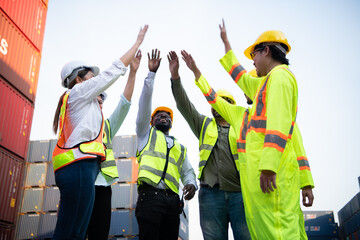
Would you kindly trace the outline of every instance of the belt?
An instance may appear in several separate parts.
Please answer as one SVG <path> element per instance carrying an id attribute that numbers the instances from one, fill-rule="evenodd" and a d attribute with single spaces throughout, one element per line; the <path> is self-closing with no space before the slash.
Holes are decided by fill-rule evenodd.
<path id="1" fill-rule="evenodd" d="M 219 189 L 220 188 L 220 184 L 218 183 L 217 183 L 212 187 L 209 185 L 204 183 L 200 183 L 200 187 L 204 188 L 208 188 Z"/>
<path id="2" fill-rule="evenodd" d="M 144 182 L 142 182 L 140 186 L 138 188 L 139 192 L 143 191 L 148 192 L 154 192 L 165 193 L 167 195 L 171 194 L 175 195 L 179 195 L 178 194 L 169 189 L 162 189 L 154 187 L 151 185 Z"/>

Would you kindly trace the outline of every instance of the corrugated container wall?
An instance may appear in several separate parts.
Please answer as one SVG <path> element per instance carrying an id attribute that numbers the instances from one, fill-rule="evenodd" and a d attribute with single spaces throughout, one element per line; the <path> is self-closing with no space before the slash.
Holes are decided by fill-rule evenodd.
<path id="1" fill-rule="evenodd" d="M 0 145 L 18 155 L 23 158 L 27 157 L 26 156 L 29 143 L 29 138 L 34 108 L 32 104 L 7 83 L 6 83 L 4 79 L 0 77 L 0 141 Z"/>
<path id="2" fill-rule="evenodd" d="M 3 240 L 12 240 L 14 239 L 15 231 L 15 227 L 12 225 L 0 224 L 0 239 Z"/>
<path id="3" fill-rule="evenodd" d="M 41 54 L 25 36 L 11 21 L 1 9 L 0 14 L 0 74 L 17 89 L 33 102 L 35 101 L 40 65 Z"/>
<path id="4" fill-rule="evenodd" d="M 4 149 L 0 148 L 0 161 L 1 165 L 0 170 L 0 217 L 0 222 L 15 223 L 18 211 L 20 201 L 20 197 L 21 187 L 23 179 L 25 166 L 24 162 L 18 157 L 12 154 Z"/>
<path id="5" fill-rule="evenodd" d="M 46 5 L 40 0 L 0 0 L 0 7 L 9 17 L 15 24 L 35 46 L 39 51 L 43 51 L 42 50 L 45 26 L 47 11 Z"/>

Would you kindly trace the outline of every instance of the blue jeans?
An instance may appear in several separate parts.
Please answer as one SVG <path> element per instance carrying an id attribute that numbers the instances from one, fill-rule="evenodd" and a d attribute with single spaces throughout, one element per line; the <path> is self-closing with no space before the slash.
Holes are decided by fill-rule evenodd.
<path id="1" fill-rule="evenodd" d="M 230 222 L 234 237 L 235 240 L 246 239 L 251 239 L 249 231 L 246 223 L 244 205 L 241 192 L 236 192 L 224 191 L 217 188 L 201 187 L 198 195 L 199 199 L 200 221 L 201 228 L 205 240 L 228 240 L 228 224 Z"/>
<path id="2" fill-rule="evenodd" d="M 85 239 L 86 230 L 90 220 L 95 198 L 95 185 L 94 187 L 95 180 L 99 171 L 99 161 L 96 159 L 85 159 L 71 164 L 60 169 L 55 172 L 55 180 L 60 192 L 60 202 L 57 221 L 53 239 Z"/>

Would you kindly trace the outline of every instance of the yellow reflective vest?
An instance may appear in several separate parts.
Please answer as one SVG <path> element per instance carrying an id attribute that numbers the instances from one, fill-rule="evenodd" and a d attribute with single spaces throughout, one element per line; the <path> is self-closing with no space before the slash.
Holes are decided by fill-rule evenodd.
<path id="1" fill-rule="evenodd" d="M 103 142 L 105 146 L 106 156 L 106 160 L 102 162 L 101 163 L 100 165 L 101 169 L 101 173 L 105 176 L 103 177 L 117 178 L 118 176 L 118 171 L 116 165 L 115 159 L 112 148 L 111 131 L 109 120 L 108 119 L 105 121 L 104 128 L 105 126 L 104 133 Z"/>
<path id="2" fill-rule="evenodd" d="M 77 153 L 80 151 L 80 153 L 88 154 L 91 156 L 86 156 L 85 159 L 91 158 L 95 158 L 100 157 L 101 161 L 105 160 L 105 152 L 103 142 L 103 138 L 104 118 L 102 121 L 102 125 L 100 131 L 98 135 L 95 139 L 85 142 L 83 142 L 71 148 L 65 148 L 66 138 L 64 131 L 67 125 L 70 124 L 66 113 L 67 107 L 67 102 L 70 91 L 64 95 L 62 105 L 60 110 L 59 123 L 59 132 L 58 141 L 53 152 L 52 159 L 54 171 L 64 167 L 76 161 L 84 159 L 84 157 L 79 157 Z"/>
<path id="3" fill-rule="evenodd" d="M 217 141 L 218 135 L 218 131 L 217 124 L 215 120 L 207 117 L 205 117 L 200 134 L 199 141 L 199 154 L 200 158 L 199 165 L 199 174 L 198 179 L 200 179 L 202 175 L 202 172 Z M 237 146 L 236 142 L 237 138 L 234 128 L 230 125 L 229 134 L 229 141 L 231 153 L 237 169 L 239 172 L 239 158 L 237 152 Z"/>
<path id="4" fill-rule="evenodd" d="M 299 163 L 298 158 L 297 144 L 293 139 L 297 109 L 297 86 L 295 78 L 286 65 L 276 66 L 265 78 L 255 78 L 250 76 L 238 62 L 232 51 L 229 51 L 220 61 L 226 70 L 245 93 L 254 101 L 254 105 L 250 112 L 246 140 L 246 154 L 247 188 L 242 190 L 249 202 L 249 207 L 246 207 L 247 213 L 247 218 L 250 222 L 249 227 L 253 239 L 298 239 L 303 238 L 304 227 L 301 223 L 300 215 L 302 217 L 299 201 L 300 179 L 301 171 L 308 171 L 304 178 L 310 179 L 311 175 L 307 160 Z M 270 170 L 276 173 L 277 190 L 269 194 L 262 193 L 260 186 L 260 174 L 262 170 Z M 312 178 L 307 182 L 313 187 Z"/>
<path id="5" fill-rule="evenodd" d="M 149 135 L 149 139 L 145 147 L 138 154 L 137 158 L 139 165 L 138 181 L 138 185 L 142 184 L 141 183 L 141 179 L 146 179 L 151 181 L 153 184 L 158 184 L 162 179 L 168 187 L 174 192 L 178 194 L 179 192 L 179 181 L 181 173 L 181 168 L 186 156 L 187 149 L 182 145 L 174 138 L 174 147 L 168 148 L 165 136 L 163 132 L 152 127 Z"/>

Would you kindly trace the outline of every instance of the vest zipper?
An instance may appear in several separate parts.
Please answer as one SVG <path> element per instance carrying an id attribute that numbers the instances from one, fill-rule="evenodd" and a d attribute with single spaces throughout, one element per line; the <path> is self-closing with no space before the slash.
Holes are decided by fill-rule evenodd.
<path id="1" fill-rule="evenodd" d="M 169 156 L 170 148 L 167 147 L 166 160 L 165 166 L 163 172 L 162 176 L 159 182 L 161 182 L 161 180 L 164 180 L 166 173 L 168 165 L 169 160 Z"/>

